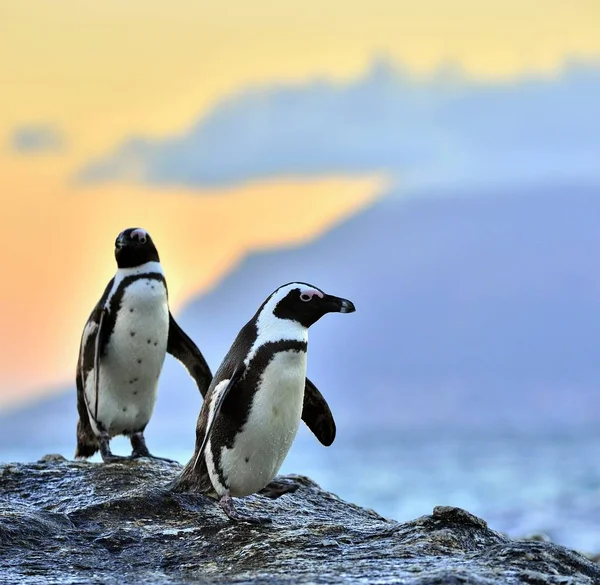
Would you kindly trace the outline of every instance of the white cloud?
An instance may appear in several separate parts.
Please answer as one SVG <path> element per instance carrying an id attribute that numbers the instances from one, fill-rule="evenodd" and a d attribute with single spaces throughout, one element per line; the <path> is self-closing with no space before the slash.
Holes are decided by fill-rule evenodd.
<path id="1" fill-rule="evenodd" d="M 105 158 L 91 163 L 78 176 L 85 181 L 125 179 L 157 184 L 221 185 L 274 176 L 388 171 L 415 183 L 471 183 L 479 181 L 600 178 L 600 116 L 596 116 L 600 95 L 600 66 L 569 64 L 556 79 L 525 78 L 511 82 L 493 84 L 467 81 L 454 71 L 442 70 L 429 80 L 415 80 L 382 60 L 375 62 L 364 76 L 344 85 L 318 81 L 299 86 L 280 86 L 249 89 L 227 98 L 184 134 L 157 142 L 134 137 Z"/>

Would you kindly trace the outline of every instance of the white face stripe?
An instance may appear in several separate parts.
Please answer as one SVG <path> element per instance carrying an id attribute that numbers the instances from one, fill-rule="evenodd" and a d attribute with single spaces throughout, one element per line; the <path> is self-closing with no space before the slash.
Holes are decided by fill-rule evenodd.
<path id="1" fill-rule="evenodd" d="M 138 239 L 140 241 L 145 242 L 149 235 L 143 228 L 136 228 L 130 233 L 130 237 Z"/>
<path id="2" fill-rule="evenodd" d="M 325 297 L 323 293 L 317 289 L 305 289 L 307 288 L 300 290 L 300 299 L 303 301 L 307 302 L 311 300 L 315 296 L 321 298 Z"/>
<path id="3" fill-rule="evenodd" d="M 290 283 L 279 288 L 269 297 L 258 316 L 256 324 L 257 328 L 257 337 L 250 350 L 248 355 L 244 361 L 246 366 L 250 363 L 258 348 L 266 343 L 284 340 L 290 340 L 304 342 L 308 342 L 308 329 L 298 322 L 287 319 L 282 319 L 273 314 L 278 303 L 282 300 L 294 289 L 299 289 L 301 294 L 319 295 L 321 298 L 324 294 L 323 291 L 307 285 L 303 283 Z"/>
<path id="4" fill-rule="evenodd" d="M 317 288 L 303 283 L 296 282 L 294 283 L 290 283 L 279 288 L 271 294 L 263 310 L 265 310 L 267 306 L 271 306 L 271 313 L 277 304 L 282 300 L 292 291 L 299 288 L 300 294 L 305 294 L 316 295 L 322 298 L 324 296 L 324 292 Z"/>

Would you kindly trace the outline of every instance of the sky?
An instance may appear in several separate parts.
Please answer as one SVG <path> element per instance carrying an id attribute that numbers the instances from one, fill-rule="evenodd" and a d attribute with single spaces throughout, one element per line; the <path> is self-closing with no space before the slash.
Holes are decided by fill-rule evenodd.
<path id="1" fill-rule="evenodd" d="M 496 2 L 425 0 L 418 3 L 401 0 L 269 2 L 263 0 L 214 3 L 185 0 L 159 1 L 121 0 L 0 0 L 0 239 L 5 273 L 0 301 L 0 407 L 35 397 L 72 381 L 81 328 L 114 269 L 112 245 L 119 230 L 138 224 L 149 230 L 158 245 L 169 283 L 171 304 L 176 309 L 195 294 L 210 288 L 251 250 L 294 245 L 316 237 L 347 216 L 359 212 L 385 193 L 389 178 L 381 174 L 327 174 L 319 176 L 275 176 L 224 187 L 199 188 L 109 182 L 96 185 L 82 184 L 74 178 L 88 163 L 111 152 L 133 135 L 157 139 L 181 134 L 229 96 L 254 85 L 301 84 L 316 78 L 342 83 L 359 75 L 382 54 L 419 79 L 450 63 L 480 82 L 510 81 L 531 74 L 552 78 L 568 60 L 600 58 L 600 5 L 596 0 L 570 2 L 525 0 Z M 289 214 L 290 201 L 301 203 Z"/>

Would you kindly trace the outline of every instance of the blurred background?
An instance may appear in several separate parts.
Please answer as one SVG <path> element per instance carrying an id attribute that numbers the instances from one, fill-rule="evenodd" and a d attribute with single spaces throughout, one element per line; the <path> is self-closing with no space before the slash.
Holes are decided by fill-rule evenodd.
<path id="1" fill-rule="evenodd" d="M 122 228 L 141 225 L 154 236 L 166 272 L 172 310 L 215 370 L 237 332 L 276 286 L 301 279 L 356 302 L 355 315 L 328 316 L 311 329 L 309 375 L 327 398 L 339 424 L 335 445 L 324 449 L 303 425 L 282 472 L 306 474 L 340 496 L 402 521 L 431 512 L 434 505 L 458 505 L 485 518 L 493 528 L 517 537 L 541 531 L 560 543 L 589 552 L 600 551 L 600 359 L 600 269 L 600 6 L 595 0 L 549 1 L 402 0 L 205 3 L 192 0 L 61 0 L 0 0 L 0 239 L 3 267 L 0 307 L 0 461 L 34 461 L 49 451 L 73 457 L 76 419 L 74 375 L 80 335 L 87 316 L 114 272 L 113 241 Z M 167 356 L 156 410 L 146 432 L 151 451 L 184 462 L 192 455 L 200 396 L 181 366 Z M 114 440 L 115 452 L 129 453 L 127 441 Z"/>

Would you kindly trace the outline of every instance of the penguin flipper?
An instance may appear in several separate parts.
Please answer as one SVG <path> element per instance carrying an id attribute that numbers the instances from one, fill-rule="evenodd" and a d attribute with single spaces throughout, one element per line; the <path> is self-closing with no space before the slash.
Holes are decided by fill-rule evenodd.
<path id="1" fill-rule="evenodd" d="M 334 419 L 330 409 L 324 397 L 313 383 L 306 377 L 303 407 L 302 419 L 320 442 L 325 446 L 329 446 L 334 442 L 336 434 L 336 427 Z"/>
<path id="2" fill-rule="evenodd" d="M 81 367 L 78 363 L 78 369 L 76 378 L 77 398 L 77 407 L 79 418 L 77 425 L 77 444 L 75 454 L 75 458 L 87 458 L 92 456 L 99 450 L 99 444 L 94 434 L 90 423 L 88 410 L 85 397 L 83 382 L 83 372 Z"/>
<path id="3" fill-rule="evenodd" d="M 218 383 L 214 388 L 212 392 L 203 405 L 200 417 L 204 427 L 204 435 L 199 449 L 194 462 L 194 468 L 196 467 L 202 456 L 218 414 L 226 398 L 232 389 L 243 376 L 245 372 L 245 364 L 238 366 L 229 380 L 226 379 Z M 205 422 L 202 420 L 205 416 Z"/>
<path id="4" fill-rule="evenodd" d="M 97 344 L 100 343 L 100 352 L 104 348 L 109 332 L 105 320 L 101 338 L 100 324 L 104 313 L 107 309 L 107 301 L 114 282 L 114 276 L 108 283 L 100 299 L 92 311 L 87 321 L 81 338 L 76 376 L 77 400 L 77 407 L 79 418 L 77 429 L 77 447 L 75 455 L 76 458 L 92 456 L 99 448 L 99 444 L 90 423 L 91 407 L 88 403 L 85 393 L 85 385 L 86 377 L 95 366 Z"/>
<path id="5" fill-rule="evenodd" d="M 93 364 L 94 372 L 94 399 L 95 401 L 93 406 L 94 412 L 93 417 L 95 421 L 97 421 L 98 415 L 99 391 L 100 369 L 100 359 L 103 348 L 106 341 L 107 334 L 106 325 L 107 321 L 105 317 L 108 313 L 108 309 L 105 307 L 100 311 L 98 329 L 96 333 L 94 352 L 94 360 Z"/>
<path id="6" fill-rule="evenodd" d="M 209 388 L 212 378 L 212 373 L 205 359 L 197 346 L 175 321 L 171 313 L 169 311 L 169 329 L 167 345 L 167 352 L 169 353 L 184 365 L 192 378 L 194 379 L 203 398 L 205 397 Z"/>

